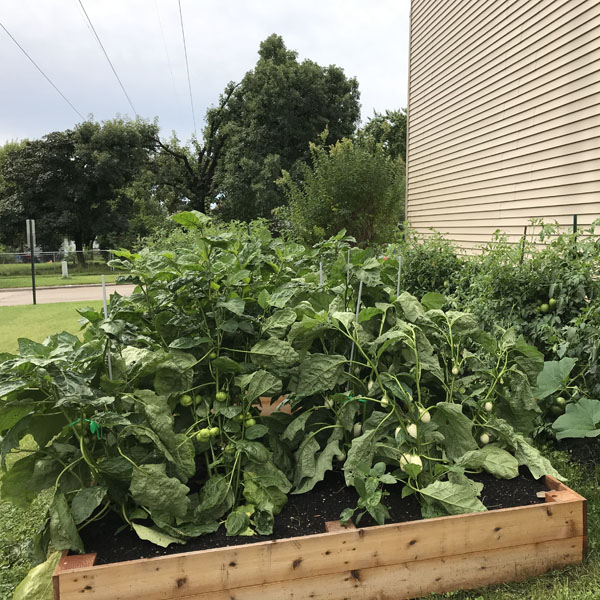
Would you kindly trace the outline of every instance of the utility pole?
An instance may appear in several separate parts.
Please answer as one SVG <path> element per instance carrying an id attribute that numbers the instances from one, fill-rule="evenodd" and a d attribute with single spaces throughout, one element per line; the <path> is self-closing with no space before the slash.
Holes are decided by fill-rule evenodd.
<path id="1" fill-rule="evenodd" d="M 35 220 L 31 219 L 26 219 L 27 244 L 30 249 L 31 270 L 32 284 L 33 304 L 36 305 L 36 294 L 35 271 L 35 251 L 36 243 Z"/>

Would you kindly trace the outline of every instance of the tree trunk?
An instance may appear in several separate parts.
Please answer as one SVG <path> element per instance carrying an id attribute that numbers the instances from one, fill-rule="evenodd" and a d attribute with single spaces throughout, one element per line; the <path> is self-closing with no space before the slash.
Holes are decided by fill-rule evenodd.
<path id="1" fill-rule="evenodd" d="M 78 264 L 83 267 L 85 266 L 85 258 L 83 250 L 83 236 L 80 231 L 75 237 L 75 243 L 77 259 Z"/>

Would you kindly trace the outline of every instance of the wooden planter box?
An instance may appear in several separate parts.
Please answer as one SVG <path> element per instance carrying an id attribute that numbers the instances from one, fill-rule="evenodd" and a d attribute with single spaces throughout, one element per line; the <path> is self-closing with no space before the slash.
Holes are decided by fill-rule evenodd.
<path id="1" fill-rule="evenodd" d="M 328 533 L 95 566 L 95 555 L 63 556 L 53 576 L 55 600 L 163 600 L 184 598 L 188 600 L 304 600 L 407 599 L 437 593 L 523 579 L 582 560 L 587 546 L 587 523 L 586 500 L 552 477 L 546 477 L 548 491 L 543 504 L 358 529 L 332 528 Z"/>

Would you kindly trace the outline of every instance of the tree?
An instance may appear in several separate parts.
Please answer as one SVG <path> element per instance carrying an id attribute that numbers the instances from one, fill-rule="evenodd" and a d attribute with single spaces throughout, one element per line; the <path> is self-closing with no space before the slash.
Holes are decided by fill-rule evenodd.
<path id="1" fill-rule="evenodd" d="M 368 121 L 357 133 L 357 137 L 362 138 L 370 139 L 381 145 L 384 152 L 393 159 L 400 157 L 406 163 L 406 150 L 407 118 L 405 109 L 400 110 L 386 110 L 384 114 L 375 112 L 373 116 Z"/>
<path id="2" fill-rule="evenodd" d="M 14 248 L 24 242 L 25 234 L 25 227 L 23 221 L 18 221 L 18 208 L 9 200 L 14 192 L 14 187 L 11 182 L 7 181 L 3 176 L 4 166 L 8 160 L 11 153 L 17 151 L 22 148 L 25 142 L 9 141 L 0 147 L 0 243 Z"/>
<path id="3" fill-rule="evenodd" d="M 158 126 L 141 121 L 127 121 L 117 119 L 100 123 L 87 121 L 77 125 L 75 129 L 51 133 L 40 140 L 28 141 L 19 149 L 9 152 L 2 167 L 2 175 L 10 190 L 0 206 L 0 222 L 7 218 L 13 223 L 18 220 L 22 224 L 26 218 L 36 219 L 38 239 L 43 247 L 56 247 L 65 235 L 74 241 L 78 251 L 92 244 L 95 239 L 104 236 L 115 236 L 127 232 L 133 207 L 132 197 L 122 192 L 148 164 L 154 150 Z"/>
<path id="4" fill-rule="evenodd" d="M 284 203 L 284 198 L 274 182 L 281 174 L 282 168 L 295 175 L 298 164 L 309 158 L 309 142 L 318 140 L 321 133 L 327 128 L 329 143 L 353 134 L 360 115 L 358 83 L 355 78 L 347 78 L 342 69 L 336 66 L 322 67 L 310 60 L 298 62 L 296 52 L 287 49 L 281 36 L 273 35 L 261 43 L 256 67 L 247 73 L 237 87 L 230 85 L 217 108 L 209 110 L 207 114 L 208 127 L 205 133 L 205 142 L 219 144 L 219 159 L 215 165 L 212 194 L 219 214 L 226 219 L 250 220 L 259 217 L 270 218 L 272 209 Z M 211 125 L 216 119 L 217 127 Z"/>
<path id="5" fill-rule="evenodd" d="M 155 157 L 153 170 L 156 175 L 156 183 L 171 192 L 171 205 L 172 210 L 193 209 L 206 213 L 212 201 L 214 193 L 214 179 L 216 169 L 226 137 L 221 128 L 229 100 L 238 86 L 231 82 L 221 96 L 219 106 L 208 111 L 207 116 L 207 124 L 203 132 L 205 143 L 201 144 L 193 138 L 189 147 L 182 146 L 175 134 L 168 142 L 163 141 L 157 136 L 156 143 L 161 152 Z"/>
<path id="6" fill-rule="evenodd" d="M 327 148 L 321 145 L 310 144 L 312 167 L 304 165 L 301 181 L 297 183 L 287 171 L 278 182 L 285 192 L 289 206 L 279 210 L 279 217 L 288 222 L 294 234 L 308 243 L 314 243 L 335 234 L 344 228 L 361 246 L 390 240 L 404 216 L 405 171 L 402 159 L 393 159 L 385 153 L 381 144 L 376 143 L 371 139 L 363 138 L 356 140 L 344 139 Z"/>

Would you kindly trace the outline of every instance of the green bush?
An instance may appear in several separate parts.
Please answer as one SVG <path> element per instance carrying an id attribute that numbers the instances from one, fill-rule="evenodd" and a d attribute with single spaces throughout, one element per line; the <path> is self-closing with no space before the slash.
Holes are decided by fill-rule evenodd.
<path id="1" fill-rule="evenodd" d="M 387 156 L 380 145 L 364 140 L 355 141 L 344 139 L 327 148 L 311 143 L 312 167 L 304 166 L 299 183 L 286 170 L 278 182 L 285 192 L 288 202 L 286 209 L 278 212 L 278 217 L 288 224 L 294 236 L 310 244 L 331 236 L 344 229 L 362 246 L 388 241 L 395 236 L 404 214 L 405 174 L 404 164 L 400 158 L 394 160 Z"/>

